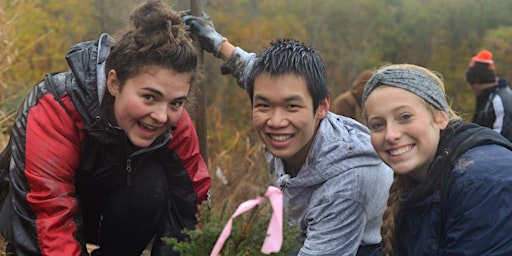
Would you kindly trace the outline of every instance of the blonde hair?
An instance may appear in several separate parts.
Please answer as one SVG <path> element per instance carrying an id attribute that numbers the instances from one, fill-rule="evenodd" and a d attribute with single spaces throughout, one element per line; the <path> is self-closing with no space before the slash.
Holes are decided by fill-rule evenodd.
<path id="1" fill-rule="evenodd" d="M 415 182 L 411 177 L 404 175 L 399 175 L 395 174 L 394 180 L 390 188 L 387 205 L 383 215 L 383 223 L 381 228 L 382 242 L 382 255 L 386 256 L 390 256 L 394 255 L 393 248 L 396 243 L 396 239 L 395 237 L 397 225 L 397 218 L 401 205 L 400 196 L 406 191 L 412 187 Z M 432 79 L 439 87 L 442 91 L 446 99 L 445 88 L 441 74 L 423 67 L 411 64 L 390 64 L 382 67 L 375 72 L 378 72 L 389 69 L 411 69 L 422 73 Z M 436 119 L 438 115 L 442 110 L 437 109 L 431 104 L 425 101 L 426 106 L 430 111 L 434 119 Z M 451 107 L 449 107 L 447 113 L 450 121 L 461 120 L 461 117 L 455 113 Z M 366 122 L 366 114 L 364 114 Z"/>

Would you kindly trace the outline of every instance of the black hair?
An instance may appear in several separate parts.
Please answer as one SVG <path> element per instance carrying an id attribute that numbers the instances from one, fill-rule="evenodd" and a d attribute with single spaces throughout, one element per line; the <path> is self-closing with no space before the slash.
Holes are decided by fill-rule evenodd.
<path id="1" fill-rule="evenodd" d="M 291 39 L 279 39 L 270 43 L 271 45 L 258 54 L 251 68 L 246 75 L 246 90 L 252 102 L 254 93 L 254 82 L 257 76 L 263 73 L 267 73 L 272 77 L 287 74 L 294 74 L 301 78 L 306 82 L 308 90 L 312 97 L 313 101 L 313 112 L 319 107 L 319 102 L 329 96 L 328 90 L 326 69 L 325 64 L 319 52 L 301 42 Z"/>

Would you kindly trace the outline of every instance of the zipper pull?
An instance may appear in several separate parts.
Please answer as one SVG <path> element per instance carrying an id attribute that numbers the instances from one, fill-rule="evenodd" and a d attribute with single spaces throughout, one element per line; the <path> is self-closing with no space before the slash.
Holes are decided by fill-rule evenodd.
<path id="1" fill-rule="evenodd" d="M 131 160 L 129 157 L 127 160 L 126 172 L 127 170 L 127 186 L 131 186 L 132 173 Z"/>

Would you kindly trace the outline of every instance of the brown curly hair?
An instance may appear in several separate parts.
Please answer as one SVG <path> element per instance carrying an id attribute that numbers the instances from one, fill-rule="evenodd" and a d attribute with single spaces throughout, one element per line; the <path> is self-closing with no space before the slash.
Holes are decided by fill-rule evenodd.
<path id="1" fill-rule="evenodd" d="M 106 74 L 111 70 L 115 70 L 121 86 L 129 79 L 135 76 L 144 68 L 152 65 L 170 69 L 178 73 L 192 73 L 191 85 L 199 78 L 198 65 L 198 54 L 184 28 L 184 24 L 179 13 L 173 10 L 160 1 L 150 0 L 138 5 L 129 16 L 130 23 L 116 35 L 116 41 L 106 61 Z"/>

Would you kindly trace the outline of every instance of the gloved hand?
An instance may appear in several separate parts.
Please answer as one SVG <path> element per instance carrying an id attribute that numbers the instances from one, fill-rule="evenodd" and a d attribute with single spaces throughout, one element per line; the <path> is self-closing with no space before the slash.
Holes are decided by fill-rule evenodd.
<path id="1" fill-rule="evenodd" d="M 218 58 L 220 57 L 221 47 L 222 42 L 227 41 L 227 39 L 217 32 L 214 27 L 213 23 L 210 18 L 204 11 L 201 17 L 197 16 L 190 15 L 190 11 L 186 11 L 182 13 L 182 18 L 186 25 L 188 25 L 188 31 L 195 33 L 198 37 L 199 41 L 202 48 L 207 51 L 213 53 L 214 56 Z"/>

